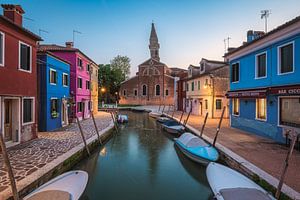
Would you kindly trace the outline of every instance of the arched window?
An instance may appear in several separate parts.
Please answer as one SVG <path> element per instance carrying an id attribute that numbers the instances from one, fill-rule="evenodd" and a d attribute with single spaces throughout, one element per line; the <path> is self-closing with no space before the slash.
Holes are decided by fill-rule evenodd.
<path id="1" fill-rule="evenodd" d="M 123 96 L 126 96 L 126 90 L 123 90 Z"/>
<path id="2" fill-rule="evenodd" d="M 156 85 L 155 88 L 155 92 L 156 96 L 159 96 L 160 94 L 160 85 Z"/>
<path id="3" fill-rule="evenodd" d="M 165 94 L 167 97 L 169 94 L 169 90 L 167 88 Z"/>
<path id="4" fill-rule="evenodd" d="M 144 85 L 142 87 L 142 95 L 145 96 L 147 95 L 147 87 L 148 86 Z"/>

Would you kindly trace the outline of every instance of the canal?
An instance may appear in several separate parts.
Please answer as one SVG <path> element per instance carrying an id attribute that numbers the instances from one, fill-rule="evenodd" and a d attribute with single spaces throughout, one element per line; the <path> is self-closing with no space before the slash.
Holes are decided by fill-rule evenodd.
<path id="1" fill-rule="evenodd" d="M 161 130 L 159 126 L 154 119 L 148 117 L 148 113 L 136 113 L 128 111 L 122 112 L 129 115 L 129 123 L 120 126 L 120 132 L 112 138 L 102 147 L 98 149 L 88 158 L 84 160 L 73 168 L 87 171 L 89 175 L 89 182 L 81 200 L 97 200 L 101 199 L 110 200 L 117 200 L 121 199 L 128 200 L 156 200 L 165 199 L 180 200 L 184 199 L 193 200 L 204 200 L 212 198 L 212 193 L 208 184 L 205 173 L 205 167 L 193 162 L 188 159 L 175 147 L 171 136 Z"/>

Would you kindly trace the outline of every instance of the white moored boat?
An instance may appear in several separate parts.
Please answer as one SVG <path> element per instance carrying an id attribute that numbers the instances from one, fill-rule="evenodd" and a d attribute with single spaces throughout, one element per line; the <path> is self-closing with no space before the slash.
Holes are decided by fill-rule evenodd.
<path id="1" fill-rule="evenodd" d="M 158 111 L 153 111 L 149 113 L 149 116 L 155 118 L 161 117 L 162 115 L 162 113 Z"/>
<path id="2" fill-rule="evenodd" d="M 185 128 L 183 125 L 174 125 L 168 126 L 170 125 L 163 124 L 162 126 L 164 130 L 165 130 L 169 133 L 175 134 L 179 134 L 184 132 Z"/>
<path id="3" fill-rule="evenodd" d="M 79 170 L 75 170 L 77 171 L 73 171 L 67 172 L 55 178 L 44 184 L 25 197 L 24 196 L 24 200 L 78 200 L 84 191 L 88 181 L 88 176 L 87 172 Z"/>
<path id="4" fill-rule="evenodd" d="M 217 163 L 211 162 L 206 169 L 206 173 L 208 181 L 213 192 L 215 196 L 215 199 L 220 200 L 276 200 L 270 194 L 258 185 L 248 178 L 240 173 L 222 165 Z"/>

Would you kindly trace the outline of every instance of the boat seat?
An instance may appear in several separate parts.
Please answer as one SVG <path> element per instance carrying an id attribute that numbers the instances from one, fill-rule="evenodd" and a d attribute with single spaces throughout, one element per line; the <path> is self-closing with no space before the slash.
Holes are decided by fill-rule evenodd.
<path id="1" fill-rule="evenodd" d="M 260 190 L 253 188 L 225 188 L 227 189 L 222 189 L 221 188 L 220 193 L 224 199 L 225 200 L 255 200 L 272 200 L 269 195 Z"/>
<path id="2" fill-rule="evenodd" d="M 39 192 L 28 198 L 28 200 L 71 200 L 71 194 L 69 192 L 58 190 L 49 190 L 45 191 Z"/>

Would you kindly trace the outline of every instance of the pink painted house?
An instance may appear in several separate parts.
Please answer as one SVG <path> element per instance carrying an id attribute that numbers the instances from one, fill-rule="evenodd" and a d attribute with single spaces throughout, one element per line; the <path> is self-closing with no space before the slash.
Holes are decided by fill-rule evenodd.
<path id="1" fill-rule="evenodd" d="M 52 52 L 52 53 L 61 58 L 67 61 L 71 64 L 70 75 L 70 88 L 71 104 L 69 108 L 70 120 L 74 120 L 77 116 L 80 120 L 84 119 L 89 118 L 91 113 L 92 108 L 91 95 L 91 86 L 90 69 L 91 63 L 95 63 L 91 59 L 78 49 L 73 47 L 73 42 L 66 42 L 66 46 L 53 45 L 40 45 L 39 49 Z"/>

